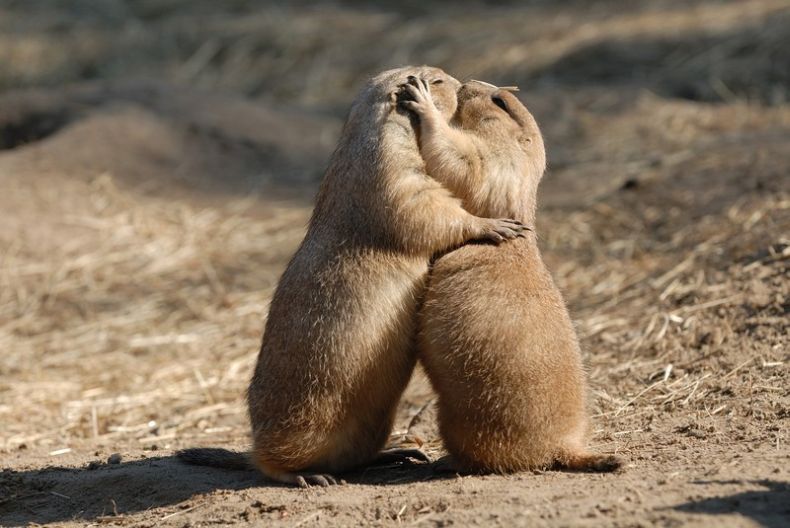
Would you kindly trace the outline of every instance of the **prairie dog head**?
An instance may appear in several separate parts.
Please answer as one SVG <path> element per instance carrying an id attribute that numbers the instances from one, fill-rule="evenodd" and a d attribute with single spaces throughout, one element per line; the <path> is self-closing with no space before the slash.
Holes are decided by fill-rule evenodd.
<path id="1" fill-rule="evenodd" d="M 460 82 L 439 68 L 427 66 L 408 66 L 384 71 L 370 79 L 353 102 L 344 129 L 350 131 L 360 127 L 367 130 L 372 130 L 378 127 L 385 121 L 393 117 L 397 120 L 402 119 L 407 122 L 412 119 L 409 113 L 397 103 L 406 96 L 403 86 L 413 77 L 430 80 L 430 90 L 435 104 L 445 118 L 449 121 L 457 108 L 457 91 L 462 86 Z"/>
<path id="2" fill-rule="evenodd" d="M 532 115 L 513 93 L 512 89 L 502 88 L 478 81 L 464 83 L 458 93 L 458 108 L 451 125 L 476 137 L 487 169 L 486 178 L 496 191 L 489 195 L 489 208 L 498 203 L 500 211 L 533 225 L 537 206 L 537 189 L 546 167 L 546 157 L 543 140 L 537 124 Z"/>
<path id="3" fill-rule="evenodd" d="M 461 85 L 460 81 L 449 75 L 442 70 L 438 68 L 423 66 L 418 73 L 407 76 L 406 82 L 412 82 L 417 78 L 424 80 L 427 84 L 434 104 L 444 119 L 449 122 L 457 110 L 458 104 L 458 100 L 457 93 Z M 396 102 L 408 97 L 408 93 L 402 89 L 395 96 Z"/>
<path id="4" fill-rule="evenodd" d="M 459 81 L 437 68 L 430 68 L 429 74 L 422 77 L 428 84 L 433 102 L 444 118 L 448 121 L 452 118 L 456 111 L 458 106 L 458 98 L 457 94 L 461 84 Z"/>
<path id="5" fill-rule="evenodd" d="M 534 117 L 512 92 L 513 88 L 501 88 L 479 81 L 471 81 L 462 85 L 457 93 L 458 109 L 452 121 L 456 127 L 476 133 L 486 141 L 503 146 L 511 145 L 516 146 L 528 155 L 531 163 L 540 174 L 545 170 L 546 160 L 543 139 Z"/>

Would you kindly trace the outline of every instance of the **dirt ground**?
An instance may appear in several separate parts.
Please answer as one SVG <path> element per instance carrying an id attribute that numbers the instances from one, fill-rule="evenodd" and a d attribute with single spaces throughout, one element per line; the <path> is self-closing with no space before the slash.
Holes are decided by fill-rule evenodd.
<path id="1" fill-rule="evenodd" d="M 740 0 L 457 3 L 347 3 L 158 0 L 114 1 L 8 1 L 0 4 L 0 501 L 0 525 L 199 526 L 257 524 L 272 526 L 789 526 L 790 522 L 790 355 L 787 336 L 790 330 L 790 9 L 784 0 Z M 541 472 L 504 476 L 441 477 L 427 464 L 368 468 L 343 476 L 346 485 L 303 490 L 274 485 L 252 472 L 184 466 L 172 454 L 182 447 L 214 446 L 243 451 L 249 446 L 243 395 L 253 366 L 272 289 L 304 233 L 318 179 L 336 140 L 348 104 L 367 75 L 408 63 L 433 63 L 460 77 L 521 86 L 520 96 L 536 116 L 545 134 L 550 166 L 542 184 L 537 226 L 544 258 L 565 295 L 582 341 L 591 384 L 594 449 L 624 457 L 626 469 L 611 475 Z M 434 459 L 442 454 L 430 405 L 433 395 L 418 371 L 401 404 L 392 446 L 421 446 Z"/>

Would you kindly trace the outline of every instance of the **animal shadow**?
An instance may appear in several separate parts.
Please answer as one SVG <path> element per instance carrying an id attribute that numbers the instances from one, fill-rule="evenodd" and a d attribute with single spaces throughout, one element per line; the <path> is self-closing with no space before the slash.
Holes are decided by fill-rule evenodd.
<path id="1" fill-rule="evenodd" d="M 34 470 L 18 471 L 7 469 L 0 472 L 0 526 L 26 526 L 32 523 L 40 525 L 71 520 L 91 520 L 108 521 L 118 516 L 181 503 L 196 495 L 222 490 L 240 490 L 252 488 L 269 488 L 290 489 L 295 494 L 301 494 L 303 490 L 274 483 L 252 469 L 222 469 L 185 464 L 173 455 L 112 464 L 92 464 L 82 468 L 50 467 Z M 429 463 L 415 464 L 392 464 L 384 466 L 373 466 L 339 476 L 349 484 L 394 485 L 436 478 Z"/>
<path id="2" fill-rule="evenodd" d="M 786 527 L 790 521 L 790 483 L 764 479 L 750 482 L 764 487 L 766 489 L 741 492 L 726 496 L 713 497 L 684 503 L 674 507 L 674 509 L 686 512 L 713 515 L 731 514 L 736 513 L 749 518 L 767 528 L 779 528 Z M 723 484 L 728 482 L 707 482 L 696 482 L 702 484 Z"/>

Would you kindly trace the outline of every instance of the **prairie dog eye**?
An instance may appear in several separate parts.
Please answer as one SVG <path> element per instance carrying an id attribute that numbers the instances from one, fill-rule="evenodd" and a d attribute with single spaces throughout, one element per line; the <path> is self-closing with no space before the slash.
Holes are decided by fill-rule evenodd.
<path id="1" fill-rule="evenodd" d="M 438 84 L 442 84 L 444 81 L 441 79 L 435 79 L 437 80 L 433 80 L 431 84 L 435 85 Z"/>
<path id="2" fill-rule="evenodd" d="M 508 108 L 507 105 L 504 100 L 500 97 L 496 96 L 492 96 L 492 102 L 497 106 L 506 112 L 508 112 Z"/>

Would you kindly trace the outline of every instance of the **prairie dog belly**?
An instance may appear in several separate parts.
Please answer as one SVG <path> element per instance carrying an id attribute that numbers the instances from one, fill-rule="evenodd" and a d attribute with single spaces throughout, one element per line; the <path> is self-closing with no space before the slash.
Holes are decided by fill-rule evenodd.
<path id="1" fill-rule="evenodd" d="M 369 251 L 352 258 L 344 254 L 336 260 L 343 263 L 337 266 L 318 263 L 319 272 L 305 265 L 303 273 L 284 276 L 278 289 L 278 302 L 272 309 L 284 308 L 302 313 L 302 318 L 284 318 L 273 312 L 272 329 L 266 335 L 249 396 L 256 403 L 250 409 L 255 427 L 256 451 L 274 467 L 296 467 L 304 465 L 324 471 L 346 469 L 373 456 L 387 438 L 396 401 L 407 384 L 416 359 L 413 343 L 418 302 L 427 272 L 427 263 L 422 259 L 393 259 L 387 254 Z M 317 306 L 328 316 L 312 313 Z M 326 354 L 314 354 L 315 349 L 326 350 Z"/>
<path id="2" fill-rule="evenodd" d="M 433 267 L 420 317 L 420 359 L 439 396 L 439 423 L 446 447 L 464 468 L 507 471 L 545 466 L 553 462 L 562 448 L 582 438 L 586 429 L 584 376 L 574 333 L 562 300 L 539 256 L 534 240 L 519 239 L 500 246 L 467 245 L 437 260 Z"/>

